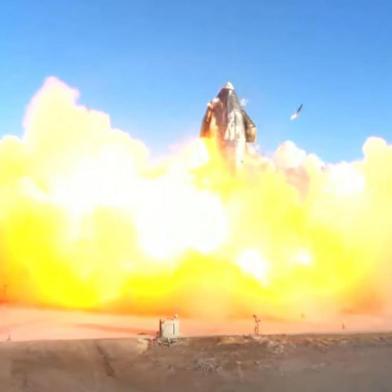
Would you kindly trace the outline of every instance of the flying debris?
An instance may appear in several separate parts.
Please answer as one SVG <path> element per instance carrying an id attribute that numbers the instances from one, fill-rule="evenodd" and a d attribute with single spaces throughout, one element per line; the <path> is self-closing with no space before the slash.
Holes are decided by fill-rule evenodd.
<path id="1" fill-rule="evenodd" d="M 301 113 L 303 106 L 303 104 L 301 104 L 296 111 L 296 112 L 291 115 L 290 120 L 294 120 L 298 119 Z"/>
<path id="2" fill-rule="evenodd" d="M 224 157 L 228 160 L 229 164 L 236 168 L 242 164 L 247 150 L 247 143 L 255 143 L 257 130 L 255 125 L 246 112 L 240 102 L 233 86 L 229 81 L 225 86 L 221 89 L 216 98 L 209 102 L 202 123 L 200 137 L 215 138 L 221 150 Z"/>

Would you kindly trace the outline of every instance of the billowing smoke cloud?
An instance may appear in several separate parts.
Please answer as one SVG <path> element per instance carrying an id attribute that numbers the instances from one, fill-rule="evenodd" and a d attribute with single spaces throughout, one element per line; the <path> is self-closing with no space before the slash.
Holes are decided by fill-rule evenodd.
<path id="1" fill-rule="evenodd" d="M 392 217 L 392 147 L 380 138 L 370 138 L 364 143 L 362 161 L 326 165 L 316 155 L 306 153 L 291 142 L 283 143 L 271 159 L 253 153 L 237 176 L 229 175 L 214 146 L 196 139 L 158 163 L 153 163 L 146 145 L 120 130 L 112 129 L 108 115 L 78 105 L 78 93 L 55 78 L 49 78 L 30 103 L 24 120 L 24 137 L 4 136 L 0 143 L 0 282 L 3 299 L 15 303 L 72 308 L 123 311 L 142 314 L 180 313 L 185 316 L 243 316 L 262 310 L 263 314 L 286 317 L 303 311 L 381 313 L 390 308 L 390 296 Z"/>

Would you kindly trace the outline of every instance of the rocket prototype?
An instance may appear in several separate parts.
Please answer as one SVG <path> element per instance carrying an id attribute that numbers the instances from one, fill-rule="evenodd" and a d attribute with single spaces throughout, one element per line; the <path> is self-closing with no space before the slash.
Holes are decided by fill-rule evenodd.
<path id="1" fill-rule="evenodd" d="M 255 143 L 257 130 L 255 125 L 241 105 L 237 95 L 232 84 L 229 81 L 220 91 L 215 99 L 209 102 L 202 123 L 200 137 L 215 138 L 215 139 L 225 159 L 237 169 L 243 163 L 247 148 L 247 143 Z"/>

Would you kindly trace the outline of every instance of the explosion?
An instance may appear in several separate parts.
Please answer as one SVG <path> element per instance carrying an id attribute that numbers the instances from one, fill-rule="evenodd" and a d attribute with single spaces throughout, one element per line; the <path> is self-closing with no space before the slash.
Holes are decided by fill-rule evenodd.
<path id="1" fill-rule="evenodd" d="M 271 158 L 256 153 L 249 157 L 243 170 L 233 175 L 227 170 L 213 142 L 199 139 L 192 140 L 165 159 L 153 161 L 146 146 L 123 131 L 112 128 L 108 115 L 78 105 L 78 92 L 55 78 L 49 78 L 28 106 L 22 137 L 4 136 L 0 143 L 0 284 L 4 301 L 54 307 L 117 311 L 141 314 L 177 313 L 184 316 L 205 317 L 242 317 L 260 311 L 271 316 L 290 317 L 308 311 L 370 313 L 383 313 L 391 303 L 389 277 L 392 272 L 390 242 L 392 235 L 392 147 L 380 138 L 371 137 L 364 143 L 362 160 L 348 163 L 326 164 L 315 155 L 306 153 L 291 142 L 284 142 Z"/>

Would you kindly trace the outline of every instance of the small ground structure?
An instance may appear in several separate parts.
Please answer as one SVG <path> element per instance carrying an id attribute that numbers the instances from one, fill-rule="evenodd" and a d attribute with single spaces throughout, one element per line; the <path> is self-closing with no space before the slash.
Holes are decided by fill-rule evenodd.
<path id="1" fill-rule="evenodd" d="M 165 339 L 175 339 L 179 337 L 179 320 L 177 316 L 167 319 L 160 319 L 159 324 L 159 337 Z"/>

